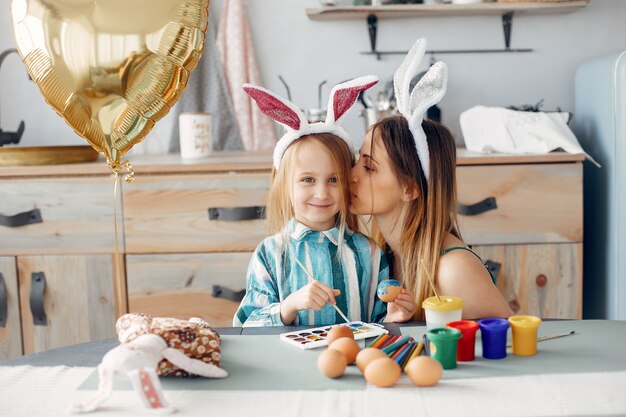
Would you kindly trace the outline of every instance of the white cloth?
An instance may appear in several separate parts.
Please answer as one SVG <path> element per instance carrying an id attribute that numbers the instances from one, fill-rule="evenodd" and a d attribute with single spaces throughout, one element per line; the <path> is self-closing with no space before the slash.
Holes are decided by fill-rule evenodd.
<path id="1" fill-rule="evenodd" d="M 218 29 L 217 40 L 217 48 L 223 64 L 226 81 L 228 85 L 245 150 L 257 151 L 268 150 L 273 150 L 276 143 L 276 133 L 270 120 L 261 113 L 242 89 L 243 85 L 247 83 L 258 85 L 262 85 L 260 72 L 255 53 L 249 24 L 243 0 L 228 0 L 223 3 Z"/>
<path id="2" fill-rule="evenodd" d="M 626 371 L 618 372 L 553 374 L 500 377 L 455 379 L 444 379 L 435 387 L 419 388 L 410 384 L 404 375 L 396 387 L 383 389 L 368 386 L 365 390 L 357 391 L 241 391 L 167 390 L 163 393 L 171 405 L 178 410 L 176 416 L 202 416 L 237 417 L 249 415 L 279 417 L 283 416 L 320 417 L 407 415 L 406 416 L 488 416 L 510 417 L 525 416 L 626 415 Z M 0 367 L 0 417 L 25 416 L 67 416 L 70 404 L 84 400 L 94 392 L 76 390 L 95 368 L 41 367 L 22 366 Z M 101 409 L 89 415 L 101 416 L 155 415 L 143 408 L 134 391 L 116 390 Z"/>
<path id="3" fill-rule="evenodd" d="M 582 148 L 577 139 L 567 124 L 568 113 L 550 112 L 552 113 L 519 111 L 498 107 L 475 106 L 460 114 L 460 124 L 466 147 L 469 151 L 485 153 L 493 152 L 515 154 L 545 154 L 559 148 L 569 153 L 583 153 L 590 161 L 599 166 Z"/>

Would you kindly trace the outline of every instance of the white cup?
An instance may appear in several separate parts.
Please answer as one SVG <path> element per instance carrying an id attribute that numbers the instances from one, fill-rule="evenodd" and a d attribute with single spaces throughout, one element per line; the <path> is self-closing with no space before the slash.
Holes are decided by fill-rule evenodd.
<path id="1" fill-rule="evenodd" d="M 212 148 L 212 121 L 211 114 L 207 113 L 182 113 L 179 117 L 179 126 L 180 154 L 183 159 L 195 159 L 205 157 L 211 154 Z"/>
<path id="2" fill-rule="evenodd" d="M 450 322 L 461 320 L 462 317 L 463 301 L 457 297 L 441 295 L 442 296 L 433 296 L 425 299 L 422 304 L 425 314 L 427 330 L 446 327 L 446 324 Z"/>

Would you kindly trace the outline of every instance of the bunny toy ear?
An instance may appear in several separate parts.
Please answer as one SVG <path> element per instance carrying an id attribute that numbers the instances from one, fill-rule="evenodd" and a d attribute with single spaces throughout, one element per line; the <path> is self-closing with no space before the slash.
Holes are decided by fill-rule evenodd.
<path id="1" fill-rule="evenodd" d="M 244 84 L 243 89 L 257 104 L 261 112 L 265 114 L 272 119 L 295 131 L 300 130 L 303 125 L 307 123 L 306 118 L 299 108 L 289 101 L 261 87 L 250 84 Z"/>
<path id="2" fill-rule="evenodd" d="M 399 68 L 394 75 L 394 91 L 397 102 L 397 109 L 408 119 L 411 114 L 409 104 L 410 106 L 410 84 L 411 80 L 418 72 L 420 64 L 426 49 L 426 40 L 423 38 L 419 38 L 413 45 Z"/>
<path id="3" fill-rule="evenodd" d="M 346 82 L 336 85 L 331 92 L 328 105 L 326 123 L 329 124 L 336 123 L 352 106 L 357 100 L 359 93 L 368 89 L 377 84 L 379 80 L 377 76 L 369 75 L 356 78 Z"/>

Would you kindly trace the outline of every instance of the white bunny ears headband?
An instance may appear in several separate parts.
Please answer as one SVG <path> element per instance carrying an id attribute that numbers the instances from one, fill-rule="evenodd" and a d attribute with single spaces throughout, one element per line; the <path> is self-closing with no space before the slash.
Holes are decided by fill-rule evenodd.
<path id="1" fill-rule="evenodd" d="M 419 67 L 426 48 L 426 39 L 420 38 L 415 42 L 402 63 L 394 75 L 394 87 L 398 110 L 407 120 L 415 141 L 417 152 L 427 181 L 430 173 L 429 162 L 429 150 L 426 135 L 421 125 L 428 108 L 439 102 L 446 92 L 447 80 L 447 68 L 444 62 L 435 62 L 410 92 L 410 81 L 419 71 Z"/>
<path id="2" fill-rule="evenodd" d="M 282 157 L 289 145 L 297 139 L 305 135 L 321 133 L 333 133 L 342 139 L 352 148 L 348 134 L 338 123 L 339 119 L 349 110 L 356 101 L 360 92 L 368 89 L 378 83 L 378 77 L 370 75 L 357 78 L 337 85 L 332 89 L 329 100 L 326 120 L 322 123 L 309 123 L 301 110 L 291 102 L 261 87 L 250 84 L 244 84 L 243 89 L 255 101 L 262 112 L 285 127 L 286 131 L 277 144 L 274 151 L 273 160 L 275 169 L 279 168 Z"/>

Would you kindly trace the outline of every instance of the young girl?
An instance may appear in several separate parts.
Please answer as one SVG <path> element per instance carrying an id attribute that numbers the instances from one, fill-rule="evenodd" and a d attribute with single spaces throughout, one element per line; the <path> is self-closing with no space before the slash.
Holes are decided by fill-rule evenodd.
<path id="1" fill-rule="evenodd" d="M 267 213 L 271 230 L 276 234 L 263 240 L 254 253 L 248 268 L 246 294 L 234 316 L 233 326 L 308 325 L 325 325 L 345 322 L 331 303 L 344 313 L 350 321 L 379 322 L 385 317 L 386 308 L 376 295 L 377 284 L 389 275 L 384 253 L 371 240 L 353 231 L 356 224 L 356 217 L 348 212 L 349 181 L 350 171 L 354 161 L 347 134 L 336 122 L 355 102 L 360 92 L 376 84 L 377 79 L 369 75 L 335 86 L 331 93 L 326 122 L 309 124 L 300 110 L 295 105 L 262 88 L 247 85 L 243 88 L 257 103 L 263 112 L 286 127 L 287 131 L 277 144 L 274 154 L 273 179 L 268 198 Z"/>
<path id="2" fill-rule="evenodd" d="M 443 125 L 423 120 L 426 109 L 440 101 L 446 90 L 447 72 L 444 63 L 436 63 L 418 83 L 413 90 L 409 91 L 410 81 L 419 70 L 419 64 L 425 49 L 425 41 L 420 39 L 415 44 L 394 76 L 395 93 L 401 115 L 383 119 L 371 128 L 361 148 L 359 161 L 352 171 L 350 211 L 355 214 L 370 214 L 373 220 L 374 237 L 380 245 L 387 248 L 392 275 L 407 287 L 394 303 L 389 303 L 387 321 L 405 321 L 411 319 L 424 320 L 424 312 L 420 305 L 425 298 L 434 295 L 429 278 L 431 276 L 439 294 L 461 297 L 464 302 L 463 317 L 471 319 L 487 317 L 507 317 L 513 313 L 493 282 L 491 275 L 482 260 L 462 241 L 456 218 L 456 183 L 455 178 L 456 150 L 453 137 Z"/>

